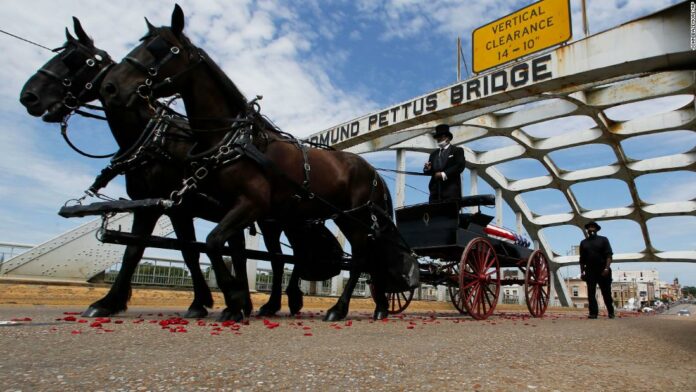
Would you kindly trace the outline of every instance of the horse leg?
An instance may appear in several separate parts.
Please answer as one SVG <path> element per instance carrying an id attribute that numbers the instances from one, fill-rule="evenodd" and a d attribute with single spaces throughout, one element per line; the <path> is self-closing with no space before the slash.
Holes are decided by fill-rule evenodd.
<path id="1" fill-rule="evenodd" d="M 389 312 L 389 304 L 386 293 L 384 290 L 384 285 L 380 278 L 380 276 L 374 273 L 371 277 L 372 282 L 373 296 L 376 306 L 373 315 L 373 320 L 380 320 L 388 318 Z"/>
<path id="2" fill-rule="evenodd" d="M 265 223 L 260 225 L 267 251 L 272 254 L 271 258 L 272 274 L 273 275 L 271 292 L 267 303 L 261 306 L 258 313 L 259 316 L 273 316 L 281 309 L 282 284 L 282 280 L 284 272 L 284 262 L 278 259 L 275 255 L 281 253 L 280 239 L 281 231 L 277 225 Z"/>
<path id="3" fill-rule="evenodd" d="M 116 314 L 127 309 L 127 304 L 131 295 L 131 279 L 136 268 L 144 253 L 145 247 L 128 245 L 123 256 L 121 268 L 111 288 L 106 296 L 90 305 L 82 314 L 83 317 L 104 317 Z M 141 212 L 135 212 L 131 232 L 140 237 L 149 236 L 152 232 L 161 213 Z"/>
<path id="4" fill-rule="evenodd" d="M 286 292 L 288 299 L 288 304 L 291 316 L 299 313 L 303 306 L 303 293 L 299 287 L 300 275 L 297 268 L 295 268 L 292 273 L 287 287 Z"/>
<path id="5" fill-rule="evenodd" d="M 207 237 L 206 241 L 208 249 L 208 255 L 215 273 L 218 286 L 222 292 L 227 307 L 223 311 L 219 317 L 219 321 L 224 321 L 229 320 L 240 321 L 244 319 L 242 311 L 247 293 L 244 292 L 244 287 L 239 278 L 231 276 L 230 272 L 226 266 L 222 257 L 222 250 L 226 241 L 233 237 L 234 233 L 241 232 L 248 225 L 255 220 L 256 210 L 250 201 L 246 198 L 242 198 L 233 209 L 229 211 L 216 227 L 211 231 Z"/>
<path id="6" fill-rule="evenodd" d="M 247 259 L 245 253 L 245 238 L 243 230 L 233 234 L 228 243 L 232 250 L 232 255 L 231 255 L 235 278 L 238 280 L 243 290 L 246 294 L 244 301 L 243 310 L 245 316 L 248 317 L 252 314 L 253 306 L 248 285 L 247 264 Z"/>
<path id="7" fill-rule="evenodd" d="M 213 308 L 213 300 L 212 295 L 204 276 L 200 268 L 199 260 L 200 256 L 199 252 L 188 250 L 182 250 L 182 255 L 187 266 L 191 274 L 193 285 L 194 298 L 184 317 L 187 318 L 205 318 L 208 314 L 206 307 Z M 189 216 L 182 216 L 177 214 L 169 216 L 174 230 L 177 237 L 180 241 L 193 242 L 196 240 L 195 231 L 193 223 L 193 219 Z"/>
<path id="8" fill-rule="evenodd" d="M 349 278 L 339 299 L 335 305 L 328 310 L 326 316 L 324 317 L 324 321 L 336 321 L 344 319 L 347 315 L 349 310 L 349 305 L 353 292 L 361 274 L 361 272 L 356 268 L 350 270 Z"/>

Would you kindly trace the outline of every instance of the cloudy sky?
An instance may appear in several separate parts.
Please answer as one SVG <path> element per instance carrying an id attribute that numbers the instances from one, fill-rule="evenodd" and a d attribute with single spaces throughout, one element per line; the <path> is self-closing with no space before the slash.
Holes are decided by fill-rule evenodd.
<path id="1" fill-rule="evenodd" d="M 470 66 L 470 37 L 473 29 L 531 3 L 527 1 L 396 0 L 320 1 L 283 1 L 206 0 L 200 1 L 179 1 L 186 14 L 186 34 L 216 60 L 247 96 L 263 94 L 263 110 L 284 130 L 301 137 L 453 83 L 456 77 L 455 41 L 458 34 L 463 37 L 466 60 Z M 0 242 L 40 243 L 76 226 L 82 221 L 57 217 L 56 211 L 67 199 L 78 197 L 107 162 L 80 157 L 67 147 L 60 136 L 58 126 L 30 117 L 17 100 L 23 83 L 53 55 L 45 50 L 0 34 L 0 51 L 6 56 L 0 64 L 0 216 Z M 145 32 L 144 15 L 155 25 L 169 24 L 174 1 L 130 1 L 106 2 L 64 1 L 2 1 L 0 28 L 51 48 L 61 46 L 65 39 L 64 30 L 76 15 L 98 47 L 105 49 L 117 60 L 123 57 Z M 675 4 L 675 0 L 588 0 L 591 33 L 597 32 Z M 696 175 L 689 171 L 641 180 L 642 195 L 652 202 L 693 199 L 696 195 Z M 107 128 L 96 120 L 72 119 L 71 136 L 78 145 L 94 153 L 110 153 L 117 148 Z M 692 132 L 671 134 L 669 143 L 655 147 L 657 140 L 645 139 L 624 148 L 639 159 L 688 151 L 696 142 Z M 696 229 L 692 217 L 668 220 L 656 243 L 663 250 L 696 249 L 696 236 L 684 236 L 684 227 Z M 611 197 L 597 198 L 593 190 L 580 184 L 574 190 L 592 209 L 625 206 L 626 185 L 607 179 L 603 186 Z M 641 251 L 630 241 L 640 234 L 634 222 L 607 222 L 605 232 L 615 243 L 616 252 Z M 588 154 L 596 166 L 612 163 L 603 161 L 606 152 L 593 150 L 555 157 L 562 168 L 575 169 L 586 167 Z M 561 228 L 546 233 L 556 252 L 563 254 L 582 238 L 578 229 Z M 540 191 L 527 201 L 532 209 L 541 213 L 557 213 L 553 206 L 563 206 L 562 197 L 552 191 Z M 661 279 L 670 281 L 675 275 L 696 286 L 696 265 L 660 265 Z M 539 164 L 530 160 L 499 167 L 507 177 L 534 177 Z M 406 202 L 415 203 L 426 200 L 424 183 L 414 178 Z M 574 40 L 582 38 L 579 0 L 571 0 Z M 111 196 L 125 196 L 122 181 L 116 181 L 106 189 Z M 417 171 L 425 157 L 409 153 L 409 168 Z M 377 166 L 395 165 L 385 154 L 372 158 Z M 506 207 L 505 226 L 514 227 L 514 214 Z M 491 148 L 488 141 L 468 146 L 477 149 Z M 632 114 L 619 111 L 612 114 L 618 119 Z M 645 268 L 653 265 L 626 265 L 621 268 Z M 550 137 L 548 130 L 529 130 Z M 582 127 L 582 119 L 577 119 L 574 126 Z M 633 107 L 628 112 L 645 110 Z"/>

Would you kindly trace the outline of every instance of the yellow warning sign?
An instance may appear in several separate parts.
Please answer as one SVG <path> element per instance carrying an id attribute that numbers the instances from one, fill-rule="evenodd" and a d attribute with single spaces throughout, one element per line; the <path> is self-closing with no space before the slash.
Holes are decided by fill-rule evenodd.
<path id="1" fill-rule="evenodd" d="M 550 47 L 569 40 L 572 36 L 569 0 L 542 0 L 479 28 L 472 33 L 473 65 L 474 72 L 479 72 Z"/>

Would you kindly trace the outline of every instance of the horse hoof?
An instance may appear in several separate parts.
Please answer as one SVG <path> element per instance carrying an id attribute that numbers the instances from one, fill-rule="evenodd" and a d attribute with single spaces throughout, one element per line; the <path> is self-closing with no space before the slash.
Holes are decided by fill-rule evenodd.
<path id="1" fill-rule="evenodd" d="M 373 319 L 376 320 L 380 320 L 388 318 L 389 315 L 388 310 L 375 310 L 373 315 Z"/>
<path id="2" fill-rule="evenodd" d="M 200 308 L 196 307 L 190 307 L 183 317 L 186 318 L 193 318 L 191 319 L 203 318 L 207 317 L 208 313 L 208 311 L 203 307 Z"/>
<path id="3" fill-rule="evenodd" d="M 342 312 L 337 311 L 333 310 L 329 310 L 323 320 L 324 321 L 330 322 L 343 320 L 346 316 L 346 314 L 342 314 Z"/>
<path id="4" fill-rule="evenodd" d="M 83 317 L 87 317 L 91 318 L 98 317 L 106 317 L 111 316 L 117 313 L 118 312 L 113 312 L 108 309 L 100 307 L 91 306 L 80 315 Z"/>
<path id="5" fill-rule="evenodd" d="M 301 292 L 299 296 L 292 296 L 288 293 L 288 305 L 290 312 L 291 315 L 295 315 L 300 312 L 303 307 L 303 298 Z"/>
<path id="6" fill-rule="evenodd" d="M 279 310 L 278 308 L 274 308 L 265 305 L 261 307 L 257 313 L 257 316 L 262 317 L 267 317 L 274 316 Z"/>
<path id="7" fill-rule="evenodd" d="M 221 313 L 217 320 L 217 321 L 221 322 L 228 321 L 240 322 L 244 320 L 244 316 L 243 312 L 239 311 L 234 312 L 229 309 L 230 308 L 225 308 Z"/>

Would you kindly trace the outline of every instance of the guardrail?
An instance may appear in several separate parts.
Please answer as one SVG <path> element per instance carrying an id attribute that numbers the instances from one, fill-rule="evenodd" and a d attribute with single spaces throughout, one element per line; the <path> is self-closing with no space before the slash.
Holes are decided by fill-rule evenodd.
<path id="1" fill-rule="evenodd" d="M 18 243 L 6 242 L 0 242 L 0 263 L 4 262 L 4 261 L 21 254 L 34 247 L 36 245 Z"/>
<path id="2" fill-rule="evenodd" d="M 0 242 L 0 276 L 3 272 L 3 266 L 4 262 L 29 250 L 30 249 L 35 247 L 35 245 L 19 243 L 5 242 Z"/>

